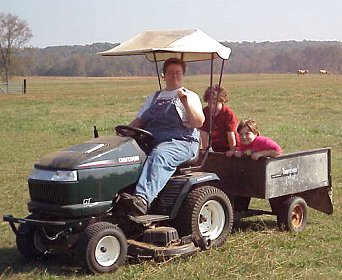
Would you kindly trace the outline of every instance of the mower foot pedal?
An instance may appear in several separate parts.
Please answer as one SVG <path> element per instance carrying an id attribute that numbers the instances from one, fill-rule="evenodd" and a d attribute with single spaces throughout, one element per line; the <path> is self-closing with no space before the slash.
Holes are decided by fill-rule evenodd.
<path id="1" fill-rule="evenodd" d="M 128 216 L 130 220 L 134 221 L 134 222 L 142 224 L 146 224 L 148 223 L 160 221 L 167 220 L 169 219 L 169 216 L 165 215 L 143 215 L 141 216 Z"/>

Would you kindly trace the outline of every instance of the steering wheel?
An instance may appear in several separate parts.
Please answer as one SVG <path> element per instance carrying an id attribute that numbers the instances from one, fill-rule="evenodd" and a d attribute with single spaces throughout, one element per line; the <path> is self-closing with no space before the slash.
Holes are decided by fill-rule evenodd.
<path id="1" fill-rule="evenodd" d="M 143 150 L 146 152 L 150 150 L 153 140 L 153 134 L 146 130 L 130 126 L 123 125 L 119 125 L 115 127 L 116 135 L 130 137 L 136 140 L 136 141 L 141 148 Z"/>

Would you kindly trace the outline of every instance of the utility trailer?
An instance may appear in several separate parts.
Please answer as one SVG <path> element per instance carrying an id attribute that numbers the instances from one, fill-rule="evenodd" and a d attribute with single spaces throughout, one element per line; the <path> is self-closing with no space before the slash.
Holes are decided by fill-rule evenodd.
<path id="1" fill-rule="evenodd" d="M 322 148 L 318 149 L 287 154 L 274 158 L 262 158 L 258 160 L 253 160 L 248 157 L 242 158 L 228 158 L 222 153 L 214 152 L 210 152 L 201 169 L 206 171 L 215 173 L 220 179 L 218 185 L 231 199 L 233 206 L 235 219 L 262 214 L 269 214 L 277 216 L 277 223 L 280 228 L 296 232 L 303 230 L 306 224 L 307 218 L 307 206 L 327 214 L 333 214 L 332 195 L 331 172 L 331 148 Z M 271 207 L 271 211 L 248 209 L 250 198 L 268 199 Z"/>

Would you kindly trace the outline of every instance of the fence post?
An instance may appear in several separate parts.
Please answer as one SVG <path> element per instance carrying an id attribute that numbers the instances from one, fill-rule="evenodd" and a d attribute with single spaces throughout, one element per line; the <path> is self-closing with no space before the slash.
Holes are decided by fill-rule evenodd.
<path id="1" fill-rule="evenodd" d="M 23 82 L 24 86 L 23 89 L 23 93 L 26 94 L 26 79 L 24 79 L 24 84 Z"/>

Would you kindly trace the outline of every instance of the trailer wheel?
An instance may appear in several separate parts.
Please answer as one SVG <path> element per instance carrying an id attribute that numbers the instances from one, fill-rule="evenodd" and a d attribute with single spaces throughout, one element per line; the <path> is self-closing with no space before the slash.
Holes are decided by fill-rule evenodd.
<path id="1" fill-rule="evenodd" d="M 81 264 L 87 272 L 94 273 L 105 273 L 114 272 L 119 266 L 125 262 L 127 255 L 127 241 L 125 235 L 117 226 L 107 222 L 99 222 L 88 226 L 81 234 L 78 242 L 77 253 Z"/>
<path id="2" fill-rule="evenodd" d="M 300 197 L 291 197 L 284 202 L 283 208 L 277 216 L 277 221 L 278 227 L 282 230 L 293 232 L 299 232 L 303 231 L 306 225 L 308 213 L 307 209 L 307 205 L 304 199 Z"/>
<path id="3" fill-rule="evenodd" d="M 218 247 L 223 245 L 226 240 L 227 236 L 231 231 L 233 223 L 233 210 L 229 199 L 223 191 L 213 186 L 201 186 L 189 192 L 178 213 L 178 216 L 175 222 L 177 230 L 183 236 L 192 234 L 191 235 L 198 237 L 203 241 L 203 239 L 208 239 L 207 247 L 200 241 L 200 247 L 205 250 L 209 247 Z"/>
<path id="4" fill-rule="evenodd" d="M 43 255 L 46 251 L 46 249 L 42 242 L 42 238 L 36 226 L 25 224 L 20 224 L 18 228 L 18 232 L 16 236 L 16 240 L 17 248 L 20 254 L 24 257 L 26 261 L 30 261 L 35 259 Z M 34 215 L 30 215 L 26 218 L 30 219 L 34 219 L 35 217 Z"/>

